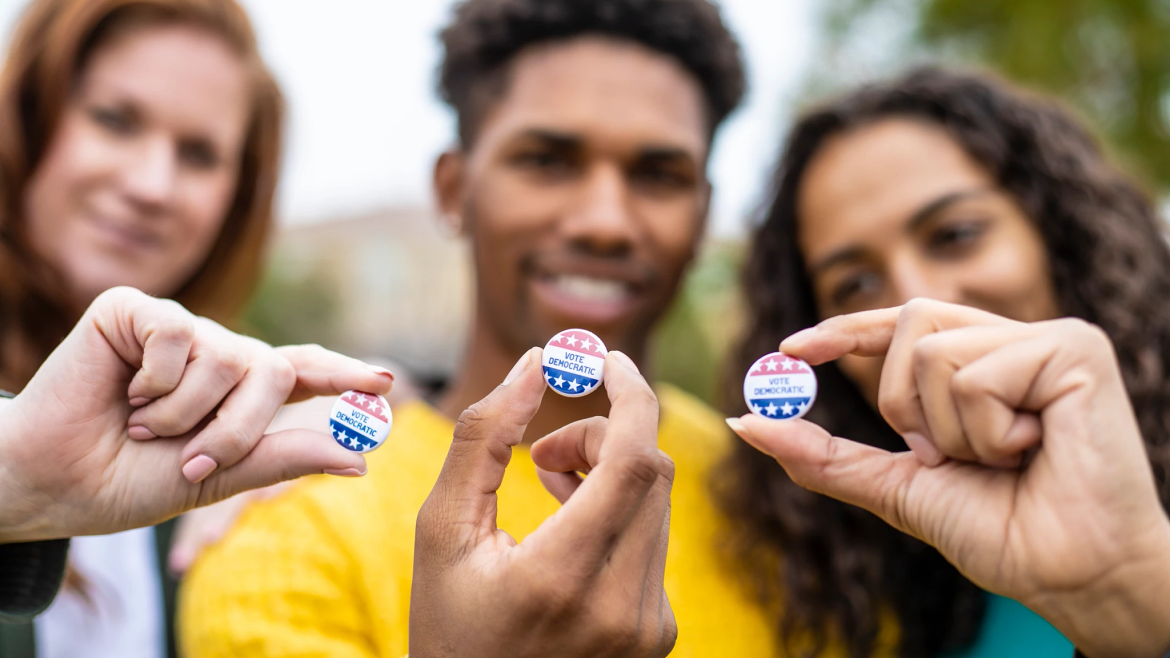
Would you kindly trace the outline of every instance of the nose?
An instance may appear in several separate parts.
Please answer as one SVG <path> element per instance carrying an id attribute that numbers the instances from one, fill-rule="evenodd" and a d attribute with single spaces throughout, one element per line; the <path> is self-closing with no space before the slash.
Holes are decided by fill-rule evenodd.
<path id="1" fill-rule="evenodd" d="M 948 275 L 944 268 L 933 267 L 924 260 L 908 254 L 893 260 L 889 266 L 890 289 L 893 297 L 891 307 L 904 304 L 915 298 L 924 298 L 951 303 L 963 303 L 961 288 L 956 278 Z"/>
<path id="2" fill-rule="evenodd" d="M 584 180 L 573 206 L 563 221 L 562 229 L 567 238 L 580 248 L 594 255 L 616 257 L 624 256 L 632 249 L 637 229 L 633 212 L 630 205 L 631 199 L 627 183 L 620 167 L 607 163 L 594 165 Z"/>
<path id="3" fill-rule="evenodd" d="M 124 163 L 122 175 L 122 187 L 126 197 L 130 202 L 149 210 L 156 210 L 166 206 L 172 199 L 175 192 L 177 177 L 177 162 L 175 146 L 170 139 L 160 136 L 143 141 Z"/>

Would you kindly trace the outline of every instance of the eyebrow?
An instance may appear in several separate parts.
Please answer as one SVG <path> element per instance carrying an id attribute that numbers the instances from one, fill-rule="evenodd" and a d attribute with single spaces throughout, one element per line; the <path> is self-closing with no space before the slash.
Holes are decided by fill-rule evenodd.
<path id="1" fill-rule="evenodd" d="M 579 135 L 548 129 L 535 128 L 525 130 L 519 134 L 519 139 L 540 141 L 557 150 L 578 150 L 583 148 L 585 140 Z M 636 152 L 636 159 L 640 161 L 665 162 L 684 160 L 698 163 L 698 157 L 686 148 L 659 144 L 650 144 L 639 147 Z"/>
<path id="2" fill-rule="evenodd" d="M 975 188 L 947 193 L 926 204 L 914 212 L 906 224 L 906 230 L 912 232 L 918 229 L 940 212 L 960 201 L 989 194 L 991 190 L 984 188 Z M 810 273 L 815 274 L 819 273 L 841 263 L 858 259 L 863 255 L 864 249 L 859 246 L 848 246 L 831 253 L 810 267 Z"/>

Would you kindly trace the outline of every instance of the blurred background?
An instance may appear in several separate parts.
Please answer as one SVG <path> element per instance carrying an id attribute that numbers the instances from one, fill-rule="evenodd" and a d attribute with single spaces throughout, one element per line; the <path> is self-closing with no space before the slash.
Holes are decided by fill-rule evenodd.
<path id="1" fill-rule="evenodd" d="M 257 26 L 263 51 L 288 96 L 291 119 L 279 211 L 281 226 L 267 274 L 241 328 L 274 343 L 317 342 L 358 356 L 385 356 L 409 368 L 424 384 L 442 382 L 458 358 L 469 307 L 469 269 L 463 245 L 439 232 L 430 195 L 431 164 L 453 138 L 454 119 L 432 90 L 439 52 L 436 34 L 454 3 L 449 0 L 329 0 L 243 0 Z M 735 292 L 740 255 L 789 121 L 804 106 L 847 84 L 890 75 L 911 64 L 932 59 L 981 67 L 1063 97 L 1093 125 L 1116 158 L 1162 197 L 1170 179 L 1170 0 L 723 0 L 722 10 L 744 47 L 749 67 L 750 96 L 718 137 L 710 170 L 716 190 L 707 246 L 655 342 L 657 354 L 687 354 L 685 359 L 659 359 L 658 375 L 712 401 L 718 382 L 718 365 L 737 332 L 740 303 Z M 6 36 L 25 2 L 0 0 L 0 22 Z"/>

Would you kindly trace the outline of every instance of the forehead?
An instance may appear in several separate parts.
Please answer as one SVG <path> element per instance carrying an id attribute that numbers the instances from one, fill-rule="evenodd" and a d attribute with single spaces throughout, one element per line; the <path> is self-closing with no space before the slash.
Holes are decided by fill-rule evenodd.
<path id="1" fill-rule="evenodd" d="M 994 181 L 990 173 L 966 153 L 958 143 L 942 128 L 910 119 L 895 118 L 860 127 L 828 139 L 810 163 L 800 185 L 798 203 L 802 240 L 806 248 L 814 251 L 826 242 L 876 235 L 889 235 L 891 230 L 909 220 L 914 212 L 947 194 L 994 186 Z"/>
<path id="2" fill-rule="evenodd" d="M 155 25 L 142 27 L 119 36 L 95 50 L 82 72 L 81 85 L 85 93 L 126 98 L 148 105 L 147 109 L 163 116 L 157 117 L 199 127 L 214 118 L 230 120 L 247 111 L 248 83 L 242 60 L 221 38 L 199 27 L 180 25 Z"/>
<path id="3" fill-rule="evenodd" d="M 539 128 L 577 135 L 594 148 L 620 148 L 653 144 L 683 148 L 700 160 L 705 159 L 708 145 L 706 113 L 703 92 L 696 79 L 675 60 L 634 43 L 600 37 L 581 37 L 570 41 L 534 46 L 520 53 L 510 65 L 507 89 L 501 98 L 495 101 L 481 124 L 477 144 L 488 147 L 524 131 Z"/>

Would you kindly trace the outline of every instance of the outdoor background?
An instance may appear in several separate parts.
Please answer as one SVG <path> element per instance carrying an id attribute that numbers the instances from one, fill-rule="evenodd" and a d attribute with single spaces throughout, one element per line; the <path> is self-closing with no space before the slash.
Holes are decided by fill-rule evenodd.
<path id="1" fill-rule="evenodd" d="M 458 358 L 470 300 L 469 268 L 463 246 L 436 229 L 429 184 L 432 161 L 452 140 L 454 119 L 432 91 L 439 52 L 436 35 L 454 3 L 449 0 L 242 0 L 256 23 L 263 49 L 288 97 L 291 119 L 280 203 L 281 228 L 263 285 L 246 318 L 245 329 L 274 343 L 315 342 L 360 356 L 393 358 L 425 381 L 441 382 Z M 718 365 L 739 330 L 740 305 L 736 293 L 740 257 L 789 122 L 804 106 L 847 85 L 895 74 L 910 64 L 934 60 L 982 67 L 1065 98 L 1097 129 L 1118 160 L 1163 198 L 1170 180 L 1170 0 L 724 0 L 724 14 L 743 45 L 749 67 L 750 95 L 719 136 L 710 170 L 716 190 L 708 244 L 656 341 L 657 375 L 711 400 L 718 381 Z M 6 35 L 25 2 L 0 0 L 0 23 Z"/>

